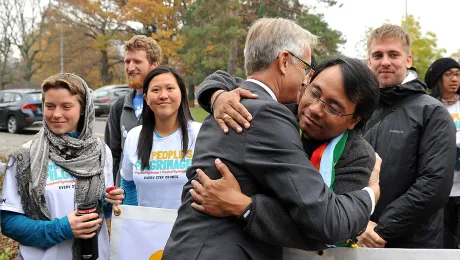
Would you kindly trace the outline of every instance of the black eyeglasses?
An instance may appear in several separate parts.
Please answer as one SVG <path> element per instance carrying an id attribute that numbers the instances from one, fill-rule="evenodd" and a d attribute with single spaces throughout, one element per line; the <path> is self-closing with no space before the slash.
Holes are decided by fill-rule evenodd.
<path id="1" fill-rule="evenodd" d="M 305 67 L 304 69 L 305 71 L 305 76 L 308 76 L 312 70 L 312 66 L 299 57 L 293 54 L 292 52 L 288 51 L 287 51 L 290 55 L 297 59 L 301 61 Z"/>
<path id="2" fill-rule="evenodd" d="M 310 88 L 309 89 L 308 85 L 303 84 L 301 85 L 305 88 L 304 94 L 308 99 L 314 103 L 321 101 L 323 105 L 323 109 L 325 112 L 327 114 L 333 118 L 342 117 L 352 115 L 355 113 L 343 114 L 339 111 L 326 102 L 321 99 L 319 95 Z"/>
<path id="3" fill-rule="evenodd" d="M 460 71 L 454 72 L 456 73 L 449 71 L 448 71 L 444 73 L 444 77 L 445 76 L 450 79 L 452 79 L 455 75 L 459 80 L 460 78 Z"/>

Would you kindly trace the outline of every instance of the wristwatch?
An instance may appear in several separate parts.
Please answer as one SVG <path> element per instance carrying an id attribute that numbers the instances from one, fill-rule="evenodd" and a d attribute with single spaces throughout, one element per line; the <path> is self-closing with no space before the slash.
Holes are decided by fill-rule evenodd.
<path id="1" fill-rule="evenodd" d="M 241 221 L 245 223 L 246 223 L 250 220 L 249 219 L 251 213 L 253 202 L 251 202 L 245 209 L 237 218 L 237 220 Z"/>

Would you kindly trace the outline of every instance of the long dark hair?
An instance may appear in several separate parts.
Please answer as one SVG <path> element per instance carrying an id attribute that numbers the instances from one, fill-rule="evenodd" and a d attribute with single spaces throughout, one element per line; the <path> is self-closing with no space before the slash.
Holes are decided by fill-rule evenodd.
<path id="1" fill-rule="evenodd" d="M 434 85 L 434 86 L 431 87 L 431 91 L 430 95 L 435 98 L 441 101 L 443 96 L 444 96 L 444 90 L 442 78 L 442 75 L 444 75 L 445 72 L 444 72 L 439 79 Z M 460 94 L 460 88 L 459 88 L 456 93 L 456 94 Z"/>
<path id="2" fill-rule="evenodd" d="M 311 81 L 326 68 L 336 65 L 338 65 L 342 73 L 342 79 L 345 93 L 349 100 L 356 104 L 354 116 L 360 116 L 361 120 L 356 124 L 355 128 L 360 129 L 364 127 L 367 121 L 371 116 L 378 104 L 380 93 L 378 80 L 365 63 L 358 59 L 343 56 L 339 56 L 325 61 L 318 66 L 311 79 Z"/>
<path id="3" fill-rule="evenodd" d="M 189 140 L 188 135 L 188 121 L 193 121 L 193 118 L 189 108 L 189 104 L 185 84 L 182 78 L 176 70 L 166 65 L 161 65 L 150 72 L 145 79 L 143 86 L 143 94 L 146 95 L 148 91 L 151 80 L 157 76 L 166 73 L 170 73 L 175 77 L 181 92 L 181 103 L 178 110 L 178 115 L 182 136 L 182 147 L 183 157 L 184 159 L 187 153 Z M 149 168 L 150 155 L 153 145 L 153 138 L 155 123 L 155 117 L 153 112 L 144 99 L 143 103 L 142 120 L 142 128 L 139 137 L 137 148 L 138 157 L 141 161 L 141 169 Z"/>

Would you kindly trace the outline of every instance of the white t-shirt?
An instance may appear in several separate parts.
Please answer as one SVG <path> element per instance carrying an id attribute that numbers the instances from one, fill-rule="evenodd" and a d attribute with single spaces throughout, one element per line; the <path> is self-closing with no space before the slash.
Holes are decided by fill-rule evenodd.
<path id="1" fill-rule="evenodd" d="M 458 101 L 454 104 L 446 107 L 446 108 L 451 115 L 451 116 L 453 120 L 456 128 L 456 136 L 457 152 L 456 165 L 454 174 L 453 185 L 450 196 L 453 197 L 459 197 L 460 195 L 460 158 L 458 157 L 459 153 L 458 151 L 460 148 L 460 101 Z"/>
<path id="2" fill-rule="evenodd" d="M 48 162 L 48 175 L 44 192 L 46 204 L 50 214 L 50 218 L 52 219 L 65 217 L 76 209 L 74 201 L 75 184 L 76 182 L 75 178 L 51 161 Z M 46 249 L 22 245 L 19 245 L 19 254 L 18 259 L 33 260 L 43 260 L 72 259 L 72 247 L 73 239 L 70 239 Z M 18 192 L 16 177 L 16 164 L 14 164 L 14 160 L 11 156 L 8 165 L 12 166 L 7 169 L 3 186 L 2 197 L 2 202 L 0 205 L 0 210 L 15 212 L 24 214 L 21 202 L 21 198 Z M 109 258 L 109 241 L 107 228 L 104 220 L 98 237 L 99 259 L 104 260 Z M 105 184 L 107 188 L 113 186 L 112 167 L 112 157 L 110 149 L 106 145 L 106 160 L 104 168 L 105 180 Z"/>
<path id="3" fill-rule="evenodd" d="M 141 161 L 138 159 L 137 148 L 139 136 L 142 126 L 138 126 L 130 130 L 125 142 L 121 175 L 123 179 L 135 182 L 138 196 L 138 205 L 143 206 L 159 208 L 178 209 L 181 204 L 181 196 L 184 184 L 187 183 L 186 170 L 192 163 L 192 159 L 196 140 L 201 124 L 197 122 L 189 122 L 188 132 L 189 138 L 188 150 L 184 160 L 182 157 L 182 133 L 180 129 L 167 137 L 157 138 L 153 132 L 154 138 L 149 169 L 141 170 Z"/>

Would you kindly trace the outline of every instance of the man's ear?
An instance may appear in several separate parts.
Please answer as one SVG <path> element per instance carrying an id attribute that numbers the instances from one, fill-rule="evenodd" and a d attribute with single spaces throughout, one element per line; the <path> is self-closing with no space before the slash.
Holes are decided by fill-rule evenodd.
<path id="1" fill-rule="evenodd" d="M 349 124 L 347 128 L 349 129 L 347 130 L 353 130 L 357 123 L 358 124 L 360 122 L 361 118 L 361 116 L 357 116 L 353 115 L 352 119 Z"/>
<path id="2" fill-rule="evenodd" d="M 157 61 L 153 62 L 150 66 L 150 70 L 152 70 L 159 66 L 160 65 L 159 61 Z"/>
<path id="3" fill-rule="evenodd" d="M 410 53 L 407 58 L 406 63 L 407 65 L 406 66 L 407 68 L 411 68 L 412 66 L 412 56 Z"/>
<path id="4" fill-rule="evenodd" d="M 280 72 L 284 75 L 288 74 L 287 73 L 287 69 L 289 65 L 290 60 L 290 56 L 288 52 L 284 51 L 282 53 L 281 51 L 276 61 L 277 62 L 277 66 Z"/>

